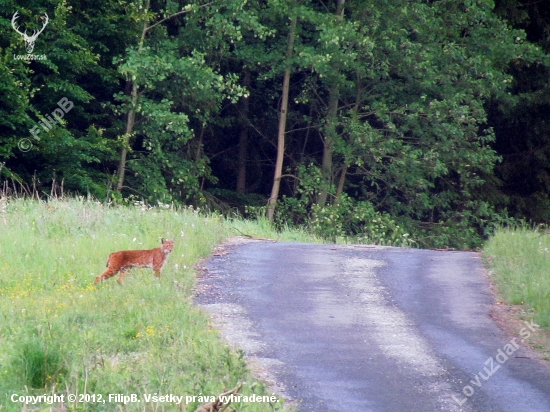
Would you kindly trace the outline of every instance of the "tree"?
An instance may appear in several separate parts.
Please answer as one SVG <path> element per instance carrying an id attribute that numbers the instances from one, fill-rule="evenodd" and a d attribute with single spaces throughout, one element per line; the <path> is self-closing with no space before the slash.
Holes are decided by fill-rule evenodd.
<path id="1" fill-rule="evenodd" d="M 37 39 L 33 53 L 47 56 L 46 60 L 15 60 L 13 55 L 21 55 L 21 39 L 14 30 L 4 30 L 0 39 L 3 63 L 1 83 L 5 88 L 1 117 L 6 129 L 0 130 L 0 145 L 5 163 L 4 173 L 23 184 L 33 184 L 38 191 L 49 186 L 53 179 L 64 180 L 66 189 L 92 193 L 99 196 L 103 193 L 104 173 L 98 166 L 102 160 L 110 155 L 110 150 L 101 135 L 101 130 L 93 126 L 92 118 L 99 123 L 105 116 L 94 100 L 107 87 L 105 82 L 98 88 L 99 79 L 109 78 L 113 72 L 110 67 L 102 66 L 98 50 L 107 51 L 109 43 L 97 44 L 98 32 L 108 36 L 109 30 L 118 18 L 114 13 L 116 5 L 100 3 L 105 14 L 98 16 L 89 12 L 84 19 L 79 8 L 56 2 L 44 1 L 27 6 L 19 6 L 17 10 L 22 29 L 33 30 L 32 24 L 40 24 L 36 17 L 48 13 L 49 24 Z M 36 137 L 30 131 L 55 110 L 62 99 L 71 102 L 73 108 L 61 120 L 50 123 L 53 127 L 37 127 L 35 131 Z M 14 12 L 13 5 L 2 3 L 0 7 L 1 20 L 7 28 Z M 93 30 L 103 25 L 105 30 Z M 10 85 L 17 86 L 17 91 L 11 89 Z"/>
<path id="2" fill-rule="evenodd" d="M 550 123 L 547 118 L 550 108 L 550 61 L 548 55 L 550 51 L 550 9 L 547 2 L 533 2 L 521 0 L 500 0 L 495 2 L 495 13 L 508 21 L 513 28 L 525 30 L 525 36 L 517 36 L 516 42 L 537 45 L 542 49 L 537 58 L 517 59 L 508 64 L 507 71 L 512 77 L 510 94 L 499 96 L 488 103 L 489 120 L 494 126 L 496 138 L 494 148 L 502 158 L 495 170 L 495 176 L 486 188 L 487 198 L 501 210 L 505 210 L 513 216 L 530 220 L 540 223 L 550 223 L 550 203 L 547 198 L 550 193 Z"/>
<path id="3" fill-rule="evenodd" d="M 283 164 L 285 140 L 286 125 L 288 106 L 288 102 L 291 68 L 289 67 L 293 54 L 294 40 L 297 21 L 297 17 L 291 17 L 287 43 L 286 60 L 286 64 L 281 95 L 281 104 L 279 122 L 277 144 L 277 155 L 272 189 L 270 197 L 268 201 L 267 216 L 268 220 L 272 223 L 279 191 Z"/>
<path id="4" fill-rule="evenodd" d="M 145 7 L 137 12 L 146 22 L 143 26 L 142 36 L 146 41 L 129 50 L 120 70 L 133 85 L 130 97 L 119 94 L 119 98 L 127 108 L 127 123 L 118 175 L 124 177 L 122 163 L 132 135 L 144 150 L 134 152 L 126 167 L 134 174 L 128 181 L 127 190 L 154 200 L 170 201 L 175 200 L 197 201 L 200 197 L 201 179 L 214 177 L 209 174 L 208 159 L 201 155 L 202 138 L 205 126 L 219 109 L 222 101 L 228 99 L 235 102 L 247 92 L 238 84 L 236 75 L 232 73 L 221 75 L 208 55 L 222 47 L 222 39 L 226 42 L 234 36 L 238 38 L 240 34 L 234 31 L 234 22 L 229 23 L 229 16 L 233 8 L 240 8 L 238 3 L 226 2 L 222 5 L 210 3 L 204 5 L 186 6 L 184 10 L 174 11 L 177 4 L 171 3 L 161 11 L 163 18 L 154 24 L 150 24 L 152 13 Z M 207 42 L 198 42 L 204 35 L 204 26 L 212 26 L 212 34 Z M 169 26 L 173 20 L 181 19 L 187 14 L 184 29 L 174 22 L 174 27 Z M 191 150 L 191 145 L 196 138 L 195 150 Z M 135 119 L 139 115 L 139 129 Z M 122 188 L 120 178 L 118 184 Z"/>
<path id="5" fill-rule="evenodd" d="M 311 43 L 299 47 L 302 64 L 309 63 L 317 76 L 310 83 L 302 100 L 310 103 L 316 100 L 323 107 L 322 99 L 333 103 L 338 100 L 342 110 L 334 117 L 334 105 L 323 113 L 318 111 L 318 123 L 324 125 L 323 156 L 320 162 L 323 173 L 323 182 L 318 189 L 321 195 L 316 199 L 320 207 L 326 198 L 322 191 L 335 181 L 334 171 L 340 170 L 339 189 L 330 189 L 335 197 L 345 191 L 354 198 L 372 201 L 377 209 L 398 217 L 409 229 L 427 236 L 433 231 L 447 233 L 439 238 L 444 243 L 455 242 L 465 248 L 478 241 L 486 232 L 485 222 L 496 216 L 483 198 L 481 189 L 490 176 L 497 157 L 491 145 L 495 136 L 488 122 L 484 104 L 494 96 L 504 94 L 511 81 L 505 72 L 508 63 L 516 59 L 533 59 L 530 49 L 514 40 L 522 33 L 511 31 L 491 13 L 489 2 L 458 2 L 442 1 L 433 3 L 385 1 L 376 3 L 370 8 L 363 4 L 355 3 L 346 8 L 346 20 L 339 24 L 347 29 L 340 32 L 338 24 L 324 22 L 322 13 L 311 14 L 311 21 L 317 20 Z M 346 188 L 345 179 L 348 169 L 351 176 Z M 340 167 L 332 167 L 336 157 Z"/>
<path id="6" fill-rule="evenodd" d="M 239 141 L 238 164 L 238 173 L 236 191 L 238 193 L 244 194 L 246 189 L 247 152 L 248 143 L 249 121 L 249 96 L 243 96 L 240 100 L 240 124 Z M 249 68 L 243 68 L 244 73 L 243 86 L 248 90 L 251 84 L 251 73 Z"/>
<path id="7" fill-rule="evenodd" d="M 443 0 L 435 2 L 386 0 L 364 1 L 271 0 L 253 3 L 237 0 L 197 3 L 149 0 L 137 2 L 101 1 L 92 10 L 85 2 L 70 6 L 43 0 L 18 12 L 32 30 L 32 16 L 49 13 L 49 26 L 38 38 L 36 48 L 52 57 L 47 61 L 21 61 L 11 57 L 21 44 L 13 29 L 0 34 L 1 54 L 5 65 L 0 68 L 0 89 L 3 93 L 0 150 L 2 175 L 44 186 L 54 179 L 63 179 L 70 189 L 108 198 L 109 185 L 116 181 L 117 197 L 133 195 L 151 201 L 205 204 L 205 191 L 238 189 L 240 202 L 252 202 L 252 192 L 268 198 L 268 218 L 312 225 L 318 218 L 354 235 L 373 227 L 357 221 L 358 217 L 388 216 L 387 225 L 397 222 L 426 244 L 472 246 L 486 234 L 496 206 L 503 209 L 511 204 L 512 213 L 547 218 L 550 207 L 543 200 L 550 190 L 546 134 L 548 58 L 529 42 L 548 44 L 547 8 L 541 4 L 518 0 L 499 0 L 496 11 L 528 34 L 508 27 L 491 9 L 491 1 Z M 23 154 L 16 146 L 43 115 L 49 115 L 63 97 L 75 104 L 55 129 L 42 133 L 31 151 Z M 0 17 L 7 28 L 14 10 L 2 3 Z M 537 169 L 535 180 L 525 168 Z"/>

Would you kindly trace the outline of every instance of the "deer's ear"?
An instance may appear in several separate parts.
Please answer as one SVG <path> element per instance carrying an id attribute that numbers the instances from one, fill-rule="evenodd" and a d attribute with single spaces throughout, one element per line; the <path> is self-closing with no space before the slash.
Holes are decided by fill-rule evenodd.
<path id="1" fill-rule="evenodd" d="M 161 238 L 161 242 L 163 245 L 166 241 L 164 238 Z"/>

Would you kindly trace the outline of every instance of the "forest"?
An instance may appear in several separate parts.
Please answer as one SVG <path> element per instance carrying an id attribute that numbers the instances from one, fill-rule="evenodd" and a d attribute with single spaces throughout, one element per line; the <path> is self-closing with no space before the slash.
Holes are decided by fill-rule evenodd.
<path id="1" fill-rule="evenodd" d="M 317 235 L 422 247 L 477 249 L 498 224 L 550 224 L 550 2 L 546 0 L 201 0 L 81 0 L 0 0 L 0 178 L 3 194 L 46 197 L 51 195 L 88 196 L 103 202 L 189 205 L 252 217 L 264 216 L 277 227 L 303 226 Z"/>

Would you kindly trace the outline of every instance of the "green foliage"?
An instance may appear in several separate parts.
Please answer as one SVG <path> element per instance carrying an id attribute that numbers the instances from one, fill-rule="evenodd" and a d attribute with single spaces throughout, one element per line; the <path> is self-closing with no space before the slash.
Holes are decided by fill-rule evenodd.
<path id="1" fill-rule="evenodd" d="M 20 4 L 16 8 L 12 2 L 0 2 L 0 24 L 3 28 L 0 38 L 0 54 L 4 64 L 0 64 L 0 87 L 5 87 L 2 95 L 7 97 L 0 109 L 5 129 L 0 125 L 0 158 L 6 162 L 4 171 L 7 175 L 30 184 L 33 179 L 39 190 L 50 185 L 52 179 L 65 180 L 66 188 L 84 193 L 89 192 L 101 197 L 105 194 L 105 180 L 108 175 L 99 164 L 114 154 L 102 134 L 94 132 L 102 130 L 106 117 L 95 98 L 104 99 L 106 89 L 113 86 L 113 68 L 103 66 L 99 53 L 108 50 L 109 43 L 101 41 L 112 35 L 111 45 L 124 38 L 114 34 L 116 28 L 108 23 L 121 18 L 113 15 L 122 8 L 111 2 L 96 5 L 103 13 L 90 13 L 75 6 L 57 2 L 42 1 Z M 12 56 L 24 54 L 21 37 L 9 26 L 14 11 L 19 11 L 22 28 L 40 22 L 39 16 L 48 13 L 49 23 L 37 39 L 34 54 L 46 55 L 47 60 L 17 60 Z M 64 116 L 63 120 L 48 132 L 40 128 L 39 140 L 33 137 L 29 131 L 45 116 L 49 116 L 57 107 L 57 102 L 64 97 L 74 103 L 72 110 Z M 31 152 L 20 151 L 18 145 L 23 139 L 32 144 Z M 18 90 L 11 90 L 12 86 L 17 86 Z M 95 29 L 102 28 L 100 35 Z"/>
<path id="2" fill-rule="evenodd" d="M 371 203 L 366 201 L 356 201 L 343 193 L 336 203 L 323 206 L 312 204 L 312 216 L 309 224 L 314 234 L 335 240 L 339 237 L 347 238 L 351 241 L 361 243 L 369 243 L 408 247 L 414 240 L 409 239 L 408 235 L 388 214 L 376 212 Z"/>
<path id="3" fill-rule="evenodd" d="M 174 201 L 200 204 L 200 186 L 206 180 L 216 184 L 216 177 L 211 174 L 207 158 L 201 151 L 201 136 L 208 121 L 212 121 L 225 99 L 234 103 L 248 92 L 237 83 L 237 77 L 234 73 L 221 74 L 214 63 L 206 61 L 207 53 L 220 46 L 221 42 L 240 38 L 239 29 L 231 26 L 217 10 L 212 14 L 197 13 L 187 21 L 187 29 L 192 32 L 197 29 L 195 25 L 216 27 L 219 31 L 215 35 L 220 43 L 209 44 L 210 48 L 197 44 L 189 44 L 187 33 L 171 35 L 165 26 L 157 26 L 152 15 L 145 10 L 136 10 L 136 18 L 147 29 L 147 34 L 140 43 L 128 49 L 125 57 L 120 59 L 119 71 L 129 83 L 138 88 L 139 99 L 135 102 L 129 97 L 120 92 L 116 97 L 122 104 L 114 110 L 121 114 L 132 110 L 136 118 L 136 124 L 132 131 L 130 145 L 131 154 L 127 168 L 130 193 L 137 193 L 149 201 Z M 174 15 L 168 9 L 161 12 L 167 20 Z M 187 5 L 184 10 L 191 11 L 194 7 Z M 170 3 L 171 8 L 177 3 Z"/>
<path id="4" fill-rule="evenodd" d="M 544 4 L 525 0 L 498 0 L 494 13 L 492 1 L 346 1 L 338 14 L 336 2 L 276 0 L 259 3 L 234 0 L 199 3 L 183 1 L 103 1 L 73 4 L 44 0 L 19 3 L 20 21 L 31 29 L 40 24 L 39 16 L 48 13 L 51 22 L 37 40 L 35 51 L 49 56 L 47 60 L 26 61 L 12 58 L 23 51 L 21 37 L 10 27 L 14 4 L 0 0 L 0 94 L 0 159 L 2 176 L 36 187 L 38 192 L 49 192 L 52 182 L 63 182 L 66 191 L 89 193 L 99 198 L 136 196 L 146 201 L 201 205 L 212 203 L 205 191 L 233 189 L 237 169 L 248 171 L 246 192 L 266 196 L 271 182 L 283 74 L 289 64 L 292 72 L 287 120 L 285 166 L 292 170 L 311 162 L 322 170 L 320 179 L 280 186 L 285 198 L 279 221 L 301 223 L 318 217 L 328 237 L 357 234 L 372 209 L 403 227 L 424 246 L 478 247 L 498 213 L 544 221 L 549 219 L 548 121 L 549 21 Z M 34 139 L 29 131 L 44 116 L 49 115 L 64 96 L 75 104 L 58 126 Z M 289 20 L 298 18 L 292 60 L 285 59 Z M 124 149 L 128 151 L 122 191 L 112 194 Z M 242 160 L 237 154 L 243 128 L 249 141 Z M 32 150 L 23 153 L 17 146 L 22 142 L 32 143 Z M 331 214 L 342 222 L 328 229 Z M 337 182 L 342 182 L 339 200 L 335 200 Z"/>
<path id="5" fill-rule="evenodd" d="M 315 196 L 322 178 L 320 169 L 312 165 L 306 166 L 301 165 L 298 169 L 299 184 L 294 197 L 285 197 L 279 207 L 276 217 L 276 221 L 279 226 L 291 221 L 298 225 L 305 225 L 314 235 L 335 241 L 340 238 L 361 243 L 371 243 L 402 246 L 408 246 L 412 243 L 408 235 L 388 214 L 376 212 L 373 206 L 369 201 L 357 201 L 344 193 L 331 204 L 320 206 L 315 202 Z"/>
<path id="6" fill-rule="evenodd" d="M 511 26 L 525 30 L 526 36 L 517 38 L 517 42 L 534 44 L 540 47 L 546 54 L 535 62 L 516 59 L 508 66 L 508 72 L 512 77 L 510 94 L 491 101 L 488 107 L 489 119 L 494 126 L 497 137 L 495 148 L 502 158 L 502 162 L 495 169 L 496 179 L 492 182 L 491 193 L 493 203 L 500 209 L 507 209 L 512 216 L 528 219 L 535 222 L 550 223 L 550 205 L 547 200 L 550 190 L 549 180 L 550 162 L 550 123 L 547 118 L 550 108 L 550 62 L 547 55 L 550 50 L 550 16 L 547 2 L 531 2 L 523 0 L 496 0 L 495 5 L 495 13 L 507 21 Z"/>
<path id="7" fill-rule="evenodd" d="M 463 250 L 467 250 L 478 249 L 493 232 L 496 224 L 501 224 L 510 223 L 512 219 L 496 213 L 492 207 L 486 202 L 479 201 L 466 204 L 464 209 L 460 212 L 449 212 L 441 217 L 439 222 L 419 222 L 412 219 L 403 220 L 402 223 L 412 235 L 420 247 L 434 248 L 457 248 Z"/>

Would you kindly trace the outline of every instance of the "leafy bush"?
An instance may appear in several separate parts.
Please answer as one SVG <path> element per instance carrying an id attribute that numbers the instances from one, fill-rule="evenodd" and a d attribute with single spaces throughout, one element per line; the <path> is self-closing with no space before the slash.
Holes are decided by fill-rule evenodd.
<path id="1" fill-rule="evenodd" d="M 362 243 L 368 243 L 387 244 L 401 246 L 408 246 L 411 241 L 408 234 L 387 214 L 377 212 L 371 203 L 366 201 L 356 201 L 343 193 L 336 204 L 322 206 L 312 205 L 312 219 L 309 224 L 313 232 L 317 235 L 327 237 L 334 240 L 338 237 L 353 237 L 355 241 Z"/>
<path id="2" fill-rule="evenodd" d="M 298 169 L 298 174 L 300 181 L 295 197 L 284 197 L 277 208 L 276 222 L 279 227 L 291 222 L 297 225 L 306 225 L 314 235 L 335 241 L 339 238 L 352 238 L 354 242 L 385 244 L 401 246 L 408 246 L 412 242 L 408 235 L 388 214 L 377 212 L 369 201 L 358 201 L 343 193 L 336 199 L 333 188 L 328 191 L 334 199 L 332 203 L 322 206 L 315 203 L 315 198 L 321 179 L 321 170 L 313 165 L 305 166 L 301 165 Z"/>

